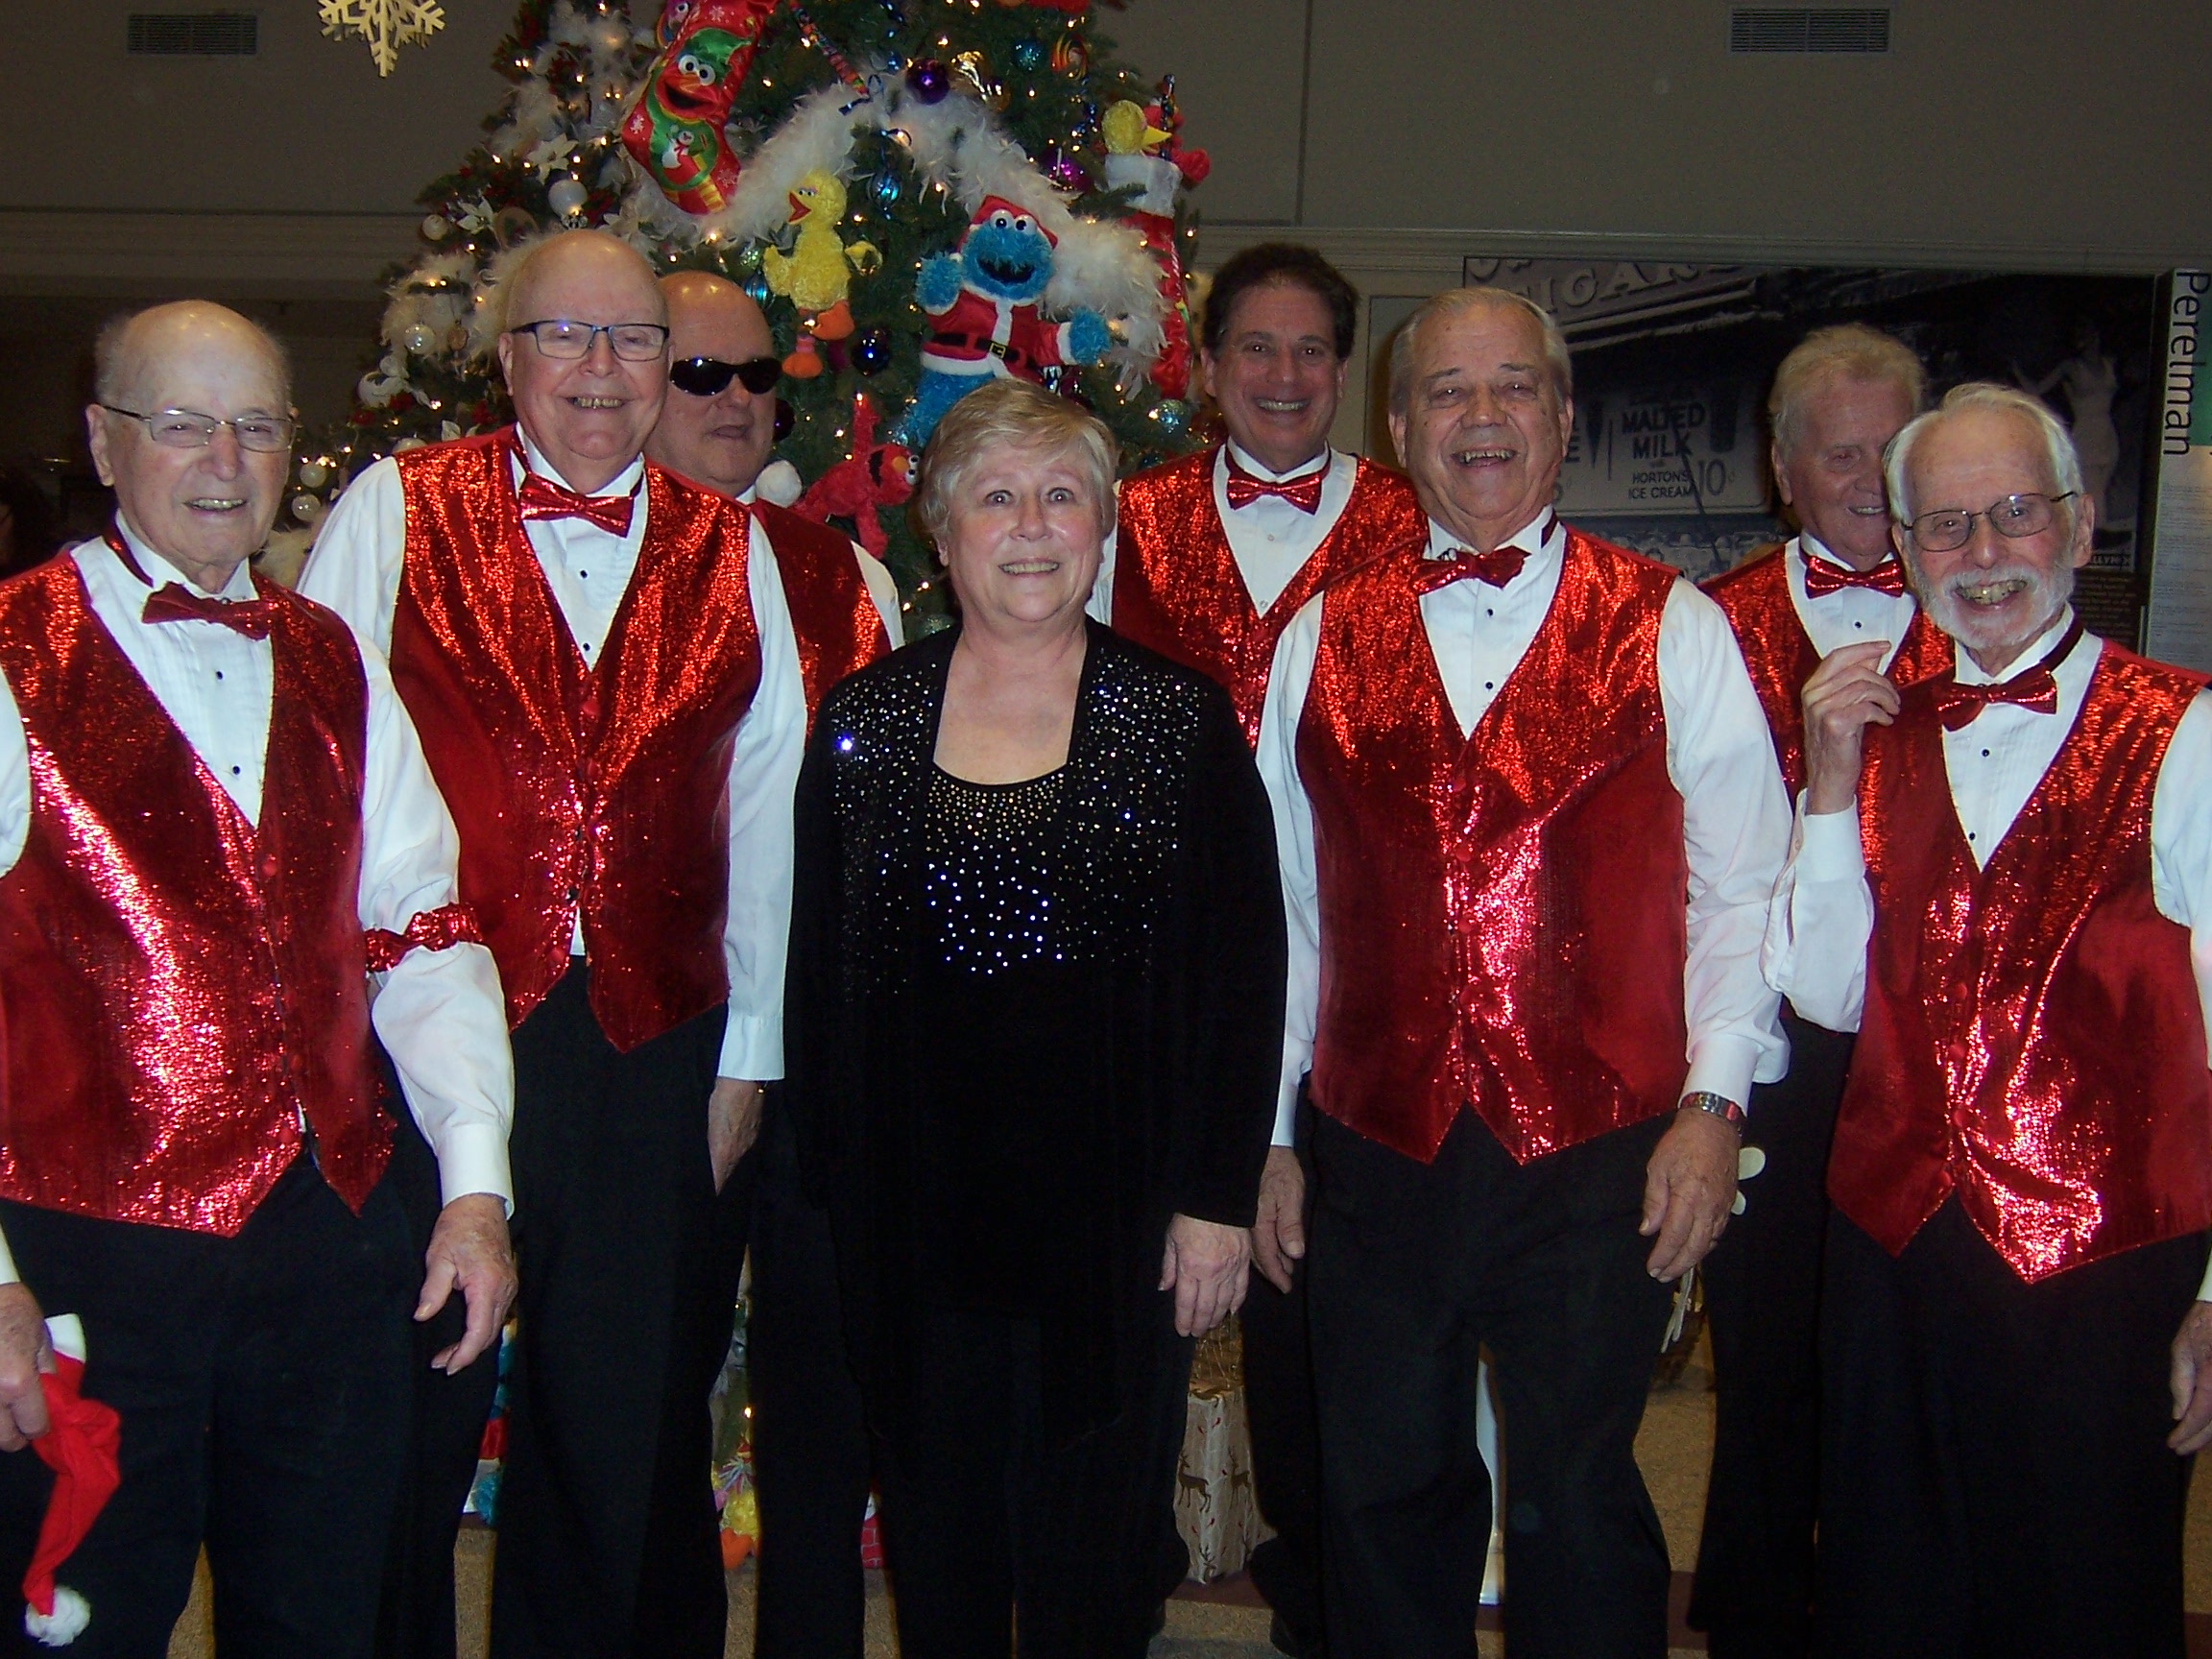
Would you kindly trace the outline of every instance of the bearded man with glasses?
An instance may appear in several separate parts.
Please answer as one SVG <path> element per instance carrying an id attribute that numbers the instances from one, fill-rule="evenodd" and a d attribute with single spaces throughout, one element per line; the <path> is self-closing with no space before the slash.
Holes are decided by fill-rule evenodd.
<path id="1" fill-rule="evenodd" d="M 857 1544 L 871 1484 L 871 1459 L 857 1383 L 847 1359 L 829 1215 L 801 1190 L 796 1137 L 778 1085 L 770 1084 L 761 1105 L 751 1219 L 722 1236 L 718 1269 L 733 1294 L 748 1242 L 752 1257 L 747 1358 L 754 1470 L 763 1529 L 777 1544 L 758 1557 L 756 1659 L 858 1659 L 863 1645 L 865 1587 Z M 795 647 L 789 659 L 809 721 L 828 689 L 902 641 L 898 592 L 883 564 L 835 531 L 759 498 L 755 486 L 775 440 L 780 363 L 761 309 L 734 284 L 706 273 L 683 272 L 661 278 L 670 329 L 671 393 L 645 449 L 651 461 L 747 505 L 768 544 L 787 601 Z"/>
<path id="2" fill-rule="evenodd" d="M 2041 402 L 2012 388 L 1975 384 L 1903 427 L 1885 461 L 1895 542 L 1927 617 L 1958 645 L 1955 671 L 1899 689 L 1873 641 L 1833 652 L 1804 688 L 1807 775 L 1794 852 L 1778 886 L 1766 953 L 1768 977 L 1809 1020 L 1858 1036 L 1828 1169 L 1833 1204 L 1822 1316 L 1824 1433 L 1817 1605 L 1824 1655 L 2182 1655 L 2182 1527 L 2191 1455 L 2212 1440 L 2212 1286 L 2205 1273 L 2212 1216 L 2212 1074 L 2207 1071 L 2207 922 L 2212 922 L 2212 714 L 2198 677 L 2087 636 L 2070 604 L 2075 572 L 2090 560 L 2095 516 L 2071 439 Z"/>
<path id="3" fill-rule="evenodd" d="M 331 515 L 301 584 L 391 651 L 395 674 L 460 827 L 463 893 L 476 904 L 505 986 L 518 1081 L 514 1148 L 522 1287 L 492 1603 L 495 1655 L 720 1655 L 727 1611 L 709 1479 L 708 1384 L 728 1335 L 732 1294 L 717 1245 L 746 1210 L 740 1160 L 757 1124 L 761 1082 L 781 1075 L 783 959 L 788 926 L 791 797 L 805 730 L 803 678 L 773 551 L 752 512 L 642 456 L 668 392 L 667 308 L 643 257 L 610 234 L 575 230 L 537 243 L 504 278 L 496 353 L 517 414 L 516 426 L 399 455 L 364 472 Z M 413 1536 L 396 1544 L 388 1651 L 452 1652 L 450 1546 L 493 1378 L 424 1378 Z"/>

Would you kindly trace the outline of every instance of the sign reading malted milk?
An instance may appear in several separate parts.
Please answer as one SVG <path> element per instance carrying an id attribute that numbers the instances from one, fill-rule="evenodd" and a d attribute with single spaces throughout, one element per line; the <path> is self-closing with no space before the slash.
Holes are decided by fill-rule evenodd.
<path id="1" fill-rule="evenodd" d="M 1561 475 L 1559 508 L 1564 515 L 1635 514 L 1645 516 L 1690 516 L 1760 511 L 1766 502 L 1762 430 L 1756 414 L 1757 388 L 1748 381 L 1721 381 L 1590 392 L 1576 398 L 1574 432 Z"/>

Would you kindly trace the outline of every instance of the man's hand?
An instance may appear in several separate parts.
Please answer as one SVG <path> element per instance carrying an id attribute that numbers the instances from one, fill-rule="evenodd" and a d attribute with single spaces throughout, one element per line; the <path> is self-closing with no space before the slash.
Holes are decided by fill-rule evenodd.
<path id="1" fill-rule="evenodd" d="M 2189 1456 L 2212 1443 L 2212 1303 L 2197 1301 L 2184 1318 L 2172 1346 L 2170 1381 L 2174 1415 L 2176 1425 L 2167 1443 L 2176 1454 Z"/>
<path id="2" fill-rule="evenodd" d="M 1291 1288 L 1295 1265 L 1305 1255 L 1304 1210 L 1305 1185 L 1302 1168 L 1291 1147 L 1277 1145 L 1269 1148 L 1262 1178 L 1256 1218 L 1251 1233 L 1253 1258 L 1261 1272 L 1279 1290 L 1287 1293 Z"/>
<path id="3" fill-rule="evenodd" d="M 709 1143 L 715 1191 L 720 1192 L 736 1165 L 755 1143 L 760 1128 L 764 1089 L 760 1083 L 718 1076 L 709 1100 Z"/>
<path id="4" fill-rule="evenodd" d="M 1179 1214 L 1172 1217 L 1166 1238 L 1160 1290 L 1175 1289 L 1177 1332 L 1186 1336 L 1201 1335 L 1216 1327 L 1242 1304 L 1248 1286 L 1251 1239 L 1247 1229 L 1203 1221 Z"/>
<path id="5" fill-rule="evenodd" d="M 1732 1125 L 1712 1114 L 1694 1107 L 1681 1109 L 1649 1161 L 1640 1235 L 1658 1237 L 1647 1267 L 1654 1278 L 1671 1284 L 1703 1259 L 1725 1229 L 1736 1193 L 1740 1135 Z"/>
<path id="6" fill-rule="evenodd" d="M 1808 785 L 1805 810 L 1815 816 L 1846 810 L 1857 797 L 1863 759 L 1863 732 L 1868 723 L 1890 725 L 1901 706 L 1898 687 L 1880 668 L 1889 642 L 1876 639 L 1840 648 L 1825 659 L 1806 683 L 1803 692 Z"/>
<path id="7" fill-rule="evenodd" d="M 54 1358 L 42 1312 L 29 1287 L 17 1282 L 0 1287 L 0 1450 L 18 1451 L 48 1431 L 50 1424 L 38 1374 L 55 1369 Z"/>
<path id="8" fill-rule="evenodd" d="M 468 1314 L 462 1339 L 432 1357 L 432 1367 L 452 1373 L 465 1369 L 495 1342 L 517 1294 L 517 1282 L 503 1201 L 491 1193 L 471 1193 L 453 1199 L 442 1208 L 425 1255 L 425 1278 L 414 1319 L 426 1322 L 445 1307 L 453 1289 L 460 1288 Z"/>

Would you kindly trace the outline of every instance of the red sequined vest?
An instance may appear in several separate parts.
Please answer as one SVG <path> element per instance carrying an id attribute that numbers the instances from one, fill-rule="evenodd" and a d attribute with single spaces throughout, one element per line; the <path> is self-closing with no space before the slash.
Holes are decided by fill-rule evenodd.
<path id="1" fill-rule="evenodd" d="M 1743 564 L 1704 584 L 1704 589 L 1723 609 L 1735 633 L 1753 685 L 1768 721 L 1788 795 L 1792 802 L 1806 784 L 1802 688 L 1821 660 L 1799 616 L 1791 594 L 1784 548 L 1779 545 L 1756 552 Z M 1917 611 L 1886 672 L 1901 687 L 1949 671 L 1953 661 L 1951 641 Z"/>
<path id="2" fill-rule="evenodd" d="M 1425 1163 L 1434 1157 L 1461 1105 L 1472 1105 L 1517 1161 L 1525 1162 L 1673 1109 L 1688 1067 L 1683 988 L 1687 881 L 1681 801 L 1669 777 L 1655 654 L 1674 570 L 1569 530 L 1558 591 L 1527 653 L 1471 734 L 1460 737 L 1431 654 L 1413 585 L 1426 535 L 1334 583 L 1324 595 L 1316 662 L 1296 743 L 1300 773 L 1312 808 L 1320 905 L 1320 1003 L 1310 1084 L 1314 1103 L 1349 1127 Z"/>
<path id="3" fill-rule="evenodd" d="M 0 1195 L 43 1209 L 234 1236 L 301 1148 L 305 1119 L 326 1182 L 357 1212 L 386 1166 L 392 1128 L 370 1059 L 364 935 L 358 913 L 368 693 L 357 646 L 335 615 L 270 585 L 274 693 L 259 825 L 247 822 L 92 611 L 77 561 L 65 555 L 0 588 L 0 663 L 20 709 L 30 757 L 31 814 L 23 855 L 0 882 L 0 1008 L 5 1008 L 5 1103 L 0 1105 Z"/>
<path id="4" fill-rule="evenodd" d="M 747 509 L 646 463 L 646 528 L 634 573 L 595 666 L 586 667 L 519 519 L 512 472 L 513 429 L 421 448 L 397 457 L 406 501 L 406 552 L 393 628 L 392 671 L 460 834 L 460 898 L 472 908 L 500 971 L 510 1023 L 518 1024 L 566 972 L 578 912 L 592 968 L 590 1002 L 605 1035 L 625 1052 L 728 997 L 723 940 L 728 897 L 727 784 L 733 734 L 759 683 L 759 644 L 749 598 Z"/>
<path id="5" fill-rule="evenodd" d="M 2212 1225 L 2212 1078 L 2187 929 L 2157 912 L 2152 884 L 2151 820 L 2154 783 L 2169 742 L 2200 680 L 2105 643 L 2076 727 L 1984 868 L 1978 872 L 1952 803 L 1939 728 L 1926 685 L 1910 690 L 1894 726 L 1869 729 L 1859 802 L 1875 909 L 1863 1023 L 1830 1156 L 1829 1190 L 1839 1209 L 1894 1255 L 1956 1190 L 1970 1219 L 2022 1279 L 2032 1282 L 2091 1261 Z"/>
<path id="6" fill-rule="evenodd" d="M 1215 680 L 1228 690 L 1248 740 L 1256 745 L 1274 651 L 1283 631 L 1312 595 L 1384 550 L 1426 534 L 1426 518 L 1405 475 L 1361 459 L 1348 501 L 1334 525 L 1263 615 L 1255 609 L 1229 542 L 1213 493 L 1218 447 L 1170 462 L 1131 478 L 1121 485 L 1111 625 L 1126 637 Z"/>
<path id="7" fill-rule="evenodd" d="M 890 652 L 890 640 L 849 540 L 820 523 L 766 502 L 756 502 L 752 508 L 767 532 L 792 618 L 802 672 L 809 728 L 823 697 L 842 679 Z"/>

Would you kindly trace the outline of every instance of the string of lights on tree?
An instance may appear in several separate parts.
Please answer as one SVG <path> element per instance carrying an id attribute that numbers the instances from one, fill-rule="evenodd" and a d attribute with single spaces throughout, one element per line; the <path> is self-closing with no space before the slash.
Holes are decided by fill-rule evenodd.
<path id="1" fill-rule="evenodd" d="M 964 248 L 1029 246 L 1041 260 L 1023 320 L 1034 361 L 1007 363 L 1094 409 L 1115 431 L 1132 471 L 1190 446 L 1190 342 L 1184 274 L 1196 231 L 1186 192 L 1206 176 L 1205 153 L 1183 146 L 1172 81 L 1142 82 L 1094 30 L 1088 0 L 670 0 L 656 27 L 637 27 L 618 0 L 525 0 L 495 61 L 513 87 L 459 167 L 426 186 L 418 256 L 388 275 L 380 357 L 361 379 L 350 420 L 306 446 L 291 506 L 294 525 L 309 531 L 345 483 L 380 455 L 494 427 L 512 417 L 489 353 L 485 299 L 528 239 L 559 226 L 600 226 L 633 242 L 661 270 L 707 269 L 740 284 L 764 309 L 785 366 L 778 457 L 791 469 L 762 485 L 884 550 L 920 624 L 943 609 L 927 561 L 905 516 L 906 456 L 961 384 L 924 371 L 925 343 L 942 365 L 962 316 L 1008 299 L 1005 260 L 961 260 Z"/>

